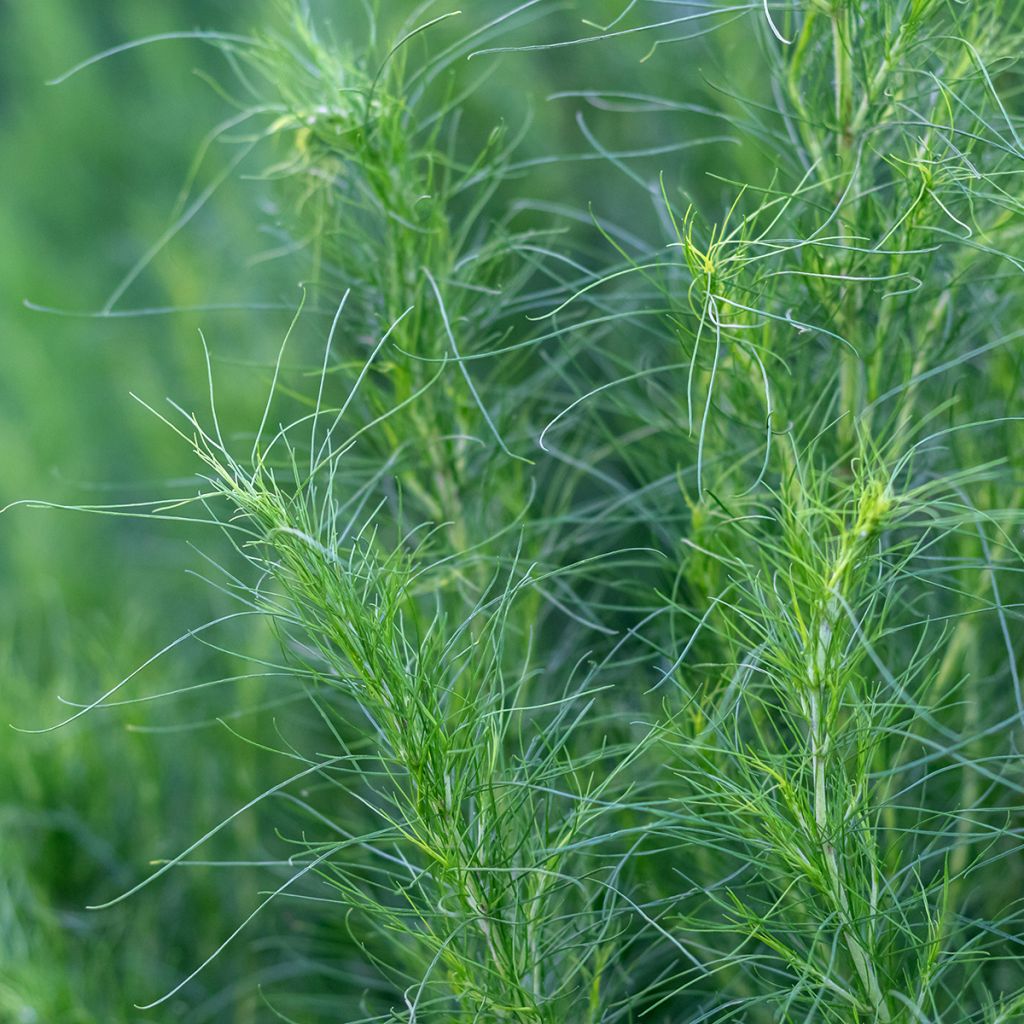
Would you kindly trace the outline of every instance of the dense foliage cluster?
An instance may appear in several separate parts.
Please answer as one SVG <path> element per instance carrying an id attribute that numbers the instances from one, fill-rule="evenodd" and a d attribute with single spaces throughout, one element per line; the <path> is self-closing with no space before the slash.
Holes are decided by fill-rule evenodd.
<path id="1" fill-rule="evenodd" d="M 561 4 L 535 0 L 494 14 L 369 7 L 335 24 L 299 3 L 255 35 L 206 34 L 235 72 L 225 97 L 239 109 L 208 138 L 261 172 L 277 256 L 301 268 L 304 289 L 252 423 L 227 422 L 217 407 L 223 357 L 246 343 L 210 332 L 208 403 L 202 412 L 147 403 L 198 457 L 203 486 L 148 506 L 93 506 L 93 512 L 219 524 L 228 543 L 201 566 L 222 610 L 161 652 L 161 662 L 198 643 L 231 660 L 230 684 L 258 679 L 262 702 L 238 739 L 278 774 L 197 841 L 124 887 L 136 906 L 230 834 L 233 861 L 259 862 L 263 877 L 188 971 L 144 1002 L 189 1013 L 210 974 L 262 942 L 263 972 L 219 1007 L 261 991 L 248 1019 L 381 1021 L 1006 1024 L 1023 1019 L 1022 692 L 1016 631 L 1022 612 L 1024 115 L 1021 100 L 1024 12 L 1014 0 L 794 0 L 786 3 L 596 3 L 584 25 Z M 520 103 L 535 66 L 558 68 L 557 121 L 539 143 Z M 108 706 L 151 699 L 135 672 L 66 718 L 78 730 Z M 230 725 L 235 689 L 215 685 L 217 712 Z"/>

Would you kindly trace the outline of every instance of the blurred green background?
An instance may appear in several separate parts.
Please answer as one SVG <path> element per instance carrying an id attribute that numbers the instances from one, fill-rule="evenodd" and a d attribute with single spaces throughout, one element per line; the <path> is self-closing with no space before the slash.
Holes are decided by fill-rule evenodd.
<path id="1" fill-rule="evenodd" d="M 157 403 L 172 395 L 189 408 L 205 401 L 205 369 L 197 330 L 201 325 L 215 354 L 221 420 L 246 425 L 263 402 L 264 366 L 281 339 L 303 270 L 301 260 L 261 262 L 249 258 L 278 243 L 267 235 L 266 193 L 259 181 L 231 180 L 141 275 L 116 306 L 120 310 L 175 306 L 175 315 L 99 317 L 38 312 L 23 302 L 81 313 L 100 310 L 125 274 L 164 232 L 203 135 L 232 111 L 204 77 L 231 79 L 221 55 L 196 41 L 162 42 L 101 62 L 55 87 L 44 83 L 89 55 L 131 39 L 195 28 L 247 31 L 263 22 L 270 4 L 204 0 L 143 4 L 120 0 L 41 0 L 0 4 L 0 453 L 0 507 L 29 497 L 69 505 L 143 501 L 180 491 L 194 469 L 187 447 L 129 394 Z M 196 867 L 172 873 L 124 904 L 94 913 L 84 906 L 111 898 L 144 877 L 150 859 L 171 856 L 289 771 L 218 726 L 215 715 L 258 708 L 263 696 L 255 682 L 213 694 L 108 709 L 41 736 L 12 731 L 50 726 L 68 713 L 59 700 L 91 700 L 182 632 L 225 611 L 216 594 L 183 571 L 202 567 L 189 542 L 216 556 L 222 542 L 203 527 L 18 507 L 0 517 L 0 1014 L 0 1024 L 70 1024 L 137 1020 L 248 1021 L 272 1019 L 257 989 L 318 968 L 281 953 L 274 936 L 299 925 L 269 912 L 183 993 L 151 1014 L 131 1009 L 176 984 L 216 947 L 255 904 L 259 875 L 247 868 Z M 637 68 L 651 41 L 631 38 L 617 51 L 584 48 L 518 59 L 513 81 L 531 85 L 527 96 L 496 76 L 473 101 L 468 131 L 488 132 L 500 114 L 521 121 L 534 108 L 523 157 L 585 152 L 573 102 L 543 102 L 557 89 L 636 88 Z M 650 198 L 607 164 L 567 162 L 534 169 L 527 191 L 643 229 L 658 224 Z M 713 104 L 727 116 L 735 103 L 708 83 L 726 66 L 731 91 L 743 92 L 759 73 L 741 29 L 726 28 L 682 82 L 678 55 L 668 46 L 644 66 L 644 89 Z M 628 118 L 590 108 L 587 123 L 610 146 L 626 149 L 674 143 L 724 126 L 683 111 Z M 153 694 L 246 670 L 235 658 L 192 643 L 150 669 L 130 695 Z M 747 176 L 762 173 L 756 155 L 721 143 L 651 160 L 651 179 L 666 165 L 696 196 L 714 204 L 717 187 L 704 177 L 705 160 L 747 162 Z M 257 812 L 239 820 L 203 855 L 260 860 L 266 831 Z M 580 13 L 564 12 L 542 30 L 549 39 L 580 32 Z M 215 149 L 201 171 L 200 186 L 213 180 L 227 157 Z M 620 2 L 587 4 L 590 17 L 614 17 Z M 212 302 L 250 307 L 233 311 L 186 311 Z M 415 6 L 396 0 L 387 7 L 402 17 Z M 471 13 L 506 9 L 496 0 Z"/>
<path id="2" fill-rule="evenodd" d="M 134 1020 L 250 1020 L 262 1013 L 252 973 L 275 961 L 241 947 L 180 999 L 144 1015 L 131 1006 L 161 994 L 197 965 L 251 909 L 256 887 L 246 872 L 184 871 L 111 910 L 88 912 L 84 906 L 113 897 L 143 877 L 150 859 L 174 854 L 266 785 L 262 777 L 279 766 L 257 766 L 247 747 L 215 728 L 194 700 L 163 720 L 201 725 L 188 731 L 147 732 L 157 721 L 145 704 L 103 712 L 47 735 L 22 735 L 7 727 L 37 728 L 59 721 L 67 712 L 57 699 L 92 699 L 187 627 L 215 614 L 210 592 L 183 573 L 187 543 L 215 540 L 179 525 L 18 508 L 0 518 L 0 961 L 0 1022 L 53 1024 Z M 225 116 L 225 104 L 191 67 L 218 74 L 218 55 L 201 43 L 178 41 L 149 46 L 97 65 L 57 87 L 44 84 L 86 56 L 126 40 L 194 27 L 231 28 L 239 7 L 216 0 L 147 4 L 46 0 L 40 3 L 0 5 L 0 334 L 3 338 L 0 372 L 0 506 L 25 497 L 78 505 L 159 498 L 192 470 L 186 449 L 128 393 L 153 401 L 202 394 L 202 354 L 196 330 L 200 322 L 223 351 L 252 360 L 279 332 L 273 314 L 225 313 L 114 319 L 60 316 L 31 311 L 22 301 L 77 311 L 99 310 L 125 273 L 165 229 L 199 142 L 210 127 Z M 244 257 L 262 245 L 252 189 L 225 187 L 125 296 L 122 308 L 273 300 L 283 289 L 279 270 L 247 270 Z M 189 649 L 144 678 L 145 693 L 185 686 L 231 666 L 201 649 Z M 252 404 L 225 373 L 220 398 L 228 415 Z M 250 819 L 232 832 L 232 850 L 255 825 Z"/>

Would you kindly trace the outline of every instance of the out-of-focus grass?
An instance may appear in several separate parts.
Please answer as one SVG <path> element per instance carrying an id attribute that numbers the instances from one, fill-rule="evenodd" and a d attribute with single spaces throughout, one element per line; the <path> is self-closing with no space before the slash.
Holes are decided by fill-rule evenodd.
<path id="1" fill-rule="evenodd" d="M 217 822 L 225 812 L 225 794 L 241 794 L 258 783 L 245 751 L 207 736 L 204 743 L 182 745 L 182 733 L 163 736 L 125 729 L 128 717 L 144 730 L 145 715 L 95 718 L 82 730 L 4 742 L 0 796 L 0 1020 L 16 1022 L 116 1022 L 140 1019 L 132 1007 L 132 993 L 144 993 L 160 978 L 169 985 L 187 967 L 199 946 L 216 942 L 223 912 L 242 913 L 241 889 L 224 885 L 215 872 L 198 869 L 152 892 L 146 902 L 96 913 L 85 908 L 133 881 L 145 867 L 144 855 L 172 854 L 187 843 L 196 822 Z M 4 718 L 32 723 L 61 697 L 91 692 L 92 682 L 108 671 L 112 652 L 131 654 L 144 649 L 152 627 L 141 637 L 135 625 L 118 624 L 101 630 L 94 627 L 91 645 L 79 635 L 75 645 L 88 653 L 73 658 L 67 649 L 72 637 L 46 636 L 47 651 L 37 659 L 2 656 Z M 227 1011 L 201 996 L 197 1004 L 171 1006 L 167 1019 L 246 1021 L 252 1019 L 253 997 L 241 999 Z M 260 965 L 243 954 L 233 962 L 233 971 L 215 978 L 206 992 L 212 996 Z"/>
<path id="2" fill-rule="evenodd" d="M 6 6 L 0 11 L 3 81 L 0 94 L 5 200 L 0 207 L 0 325 L 4 338 L 0 438 L 5 453 L 1 503 L 28 496 L 82 498 L 132 479 L 158 481 L 182 469 L 173 451 L 129 398 L 129 389 L 174 389 L 194 371 L 195 319 L 184 316 L 141 320 L 96 320 L 48 316 L 22 308 L 22 300 L 77 310 L 98 310 L 123 274 L 163 228 L 196 146 L 221 104 L 204 83 L 184 70 L 182 47 L 192 47 L 198 65 L 211 66 L 211 55 L 190 42 L 159 45 L 98 66 L 57 88 L 43 84 L 79 59 L 114 42 L 206 21 L 226 22 L 228 5 L 211 2 L 170 4 L 146 9 L 131 4 L 57 3 Z M 6 582 L 16 581 L 19 608 L 49 607 L 53 581 L 74 603 L 117 592 L 116 583 L 146 559 L 160 560 L 159 551 L 142 552 L 126 529 L 66 519 L 57 529 L 37 517 L 19 516 L 7 522 L 0 560 Z M 192 224 L 186 259 L 181 248 L 156 263 L 122 306 L 187 305 L 211 301 L 220 280 L 237 295 L 244 285 L 219 273 L 226 248 L 251 235 L 249 213 L 225 200 Z"/>
<path id="3" fill-rule="evenodd" d="M 58 699 L 89 699 L 112 677 L 127 673 L 200 612 L 177 562 L 182 531 L 139 530 L 125 520 L 15 513 L 4 517 L 0 556 L 0 1002 L 0 1020 L 14 1024 L 92 1024 L 140 1019 L 130 1005 L 160 983 L 171 984 L 203 948 L 220 941 L 224 913 L 242 914 L 241 889 L 201 868 L 156 890 L 147 902 L 96 914 L 84 909 L 141 875 L 148 857 L 169 856 L 264 785 L 247 748 L 217 727 L 162 736 L 128 731 L 149 721 L 142 708 L 114 712 L 48 736 L 25 737 L 8 728 L 44 726 L 61 714 Z M 130 397 L 129 390 L 174 392 L 198 371 L 195 316 L 107 319 L 55 316 L 26 309 L 22 300 L 74 310 L 99 309 L 123 273 L 161 232 L 199 140 L 223 105 L 206 84 L 188 73 L 182 47 L 208 68 L 214 55 L 189 42 L 154 46 L 101 65 L 56 88 L 44 82 L 89 54 L 126 39 L 206 23 L 229 25 L 233 5 L 209 0 L 153 5 L 52 0 L 0 6 L 0 154 L 4 198 L 0 205 L 0 437 L 4 469 L 0 505 L 29 496 L 78 501 L 132 500 L 139 482 L 148 497 L 182 472 L 181 454 Z M 244 295 L 274 275 L 221 274 L 226 251 L 254 234 L 254 222 L 237 190 L 217 198 L 189 229 L 187 258 L 172 247 L 125 299 L 124 306 L 189 306 Z M 192 1002 L 190 1020 L 252 1020 L 255 996 L 230 1004 Z M 147 676 L 152 692 L 189 684 L 191 672 L 219 664 L 209 655 Z M 218 314 L 217 327 L 248 340 L 237 355 L 258 355 L 253 313 Z M 209 991 L 222 991 L 258 964 L 240 957 Z M 181 720 L 209 721 L 204 704 L 193 700 Z M 171 1006 L 166 1019 L 184 1019 L 181 1007 Z"/>

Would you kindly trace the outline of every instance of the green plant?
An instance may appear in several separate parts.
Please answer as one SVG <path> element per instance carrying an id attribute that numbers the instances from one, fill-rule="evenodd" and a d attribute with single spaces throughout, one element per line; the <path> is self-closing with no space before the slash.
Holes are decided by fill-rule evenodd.
<path id="1" fill-rule="evenodd" d="M 320 969 L 266 996 L 282 1019 L 490 1021 L 1011 1022 L 1022 1012 L 1020 740 L 1024 706 L 1013 634 L 1021 612 L 1021 262 L 1020 15 L 1015 4 L 906 0 L 807 0 L 781 5 L 684 5 L 678 14 L 635 0 L 581 37 L 518 44 L 519 25 L 562 9 L 537 0 L 452 38 L 457 16 L 422 10 L 388 36 L 388 10 L 371 6 L 363 44 L 331 42 L 305 4 L 287 11 L 285 30 L 244 40 L 218 38 L 265 126 L 241 140 L 246 152 L 273 150 L 267 177 L 290 246 L 304 253 L 315 309 L 301 308 L 276 358 L 254 435 L 223 433 L 209 351 L 210 409 L 202 416 L 179 408 L 165 420 L 202 462 L 202 494 L 152 506 L 158 515 L 219 523 L 235 551 L 214 582 L 245 618 L 270 624 L 281 653 L 260 662 L 296 702 L 254 746 L 292 761 L 295 772 L 252 802 L 278 797 L 282 855 L 263 908 L 288 903 L 296 931 L 281 944 Z M 619 220 L 581 210 L 588 182 L 576 175 L 556 232 L 521 190 L 535 167 L 500 124 L 467 134 L 487 85 L 476 74 L 586 47 L 604 53 L 651 36 L 650 66 L 672 47 L 696 46 L 728 71 L 757 39 L 760 92 L 746 99 L 720 84 L 733 110 L 692 103 L 688 115 L 731 119 L 740 146 L 719 145 L 712 177 L 650 166 L 663 152 L 607 148 L 582 115 L 578 123 L 599 162 L 618 175 Z M 677 112 L 689 99 L 635 88 L 562 91 L 614 120 Z M 174 996 L 226 950 L 241 928 L 160 1000 Z M 186 863 L 211 833 L 127 893 Z M 67 720 L 119 698 L 130 677 Z"/>

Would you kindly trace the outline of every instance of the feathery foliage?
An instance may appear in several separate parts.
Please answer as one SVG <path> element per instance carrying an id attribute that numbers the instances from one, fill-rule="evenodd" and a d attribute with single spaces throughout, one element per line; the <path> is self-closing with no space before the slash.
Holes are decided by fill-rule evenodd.
<path id="1" fill-rule="evenodd" d="M 1024 153 L 1020 66 L 1024 13 L 1011 0 L 796 0 L 786 3 L 598 4 L 582 30 L 561 4 L 532 0 L 489 20 L 425 5 L 402 22 L 387 4 L 344 15 L 335 34 L 308 4 L 284 4 L 278 27 L 247 37 L 209 36 L 237 74 L 239 113 L 221 128 L 242 159 L 259 162 L 278 237 L 268 257 L 298 260 L 307 284 L 248 435 L 217 415 L 218 353 L 235 342 L 213 337 L 209 408 L 200 415 L 174 405 L 165 422 L 196 453 L 203 489 L 141 511 L 219 525 L 231 547 L 209 580 L 233 610 L 195 630 L 211 647 L 237 615 L 257 673 L 273 674 L 271 728 L 246 739 L 261 757 L 290 761 L 289 774 L 125 893 L 139 903 L 224 827 L 258 809 L 277 854 L 252 913 L 150 1006 L 161 1005 L 236 951 L 249 923 L 277 910 L 289 922 L 272 947 L 296 970 L 263 992 L 269 1011 L 286 1020 L 597 1022 L 1012 1022 L 1024 1015 L 1020 753 L 1024 706 L 1015 636 L 1021 605 L 1021 256 Z M 564 83 L 551 104 L 574 104 L 587 153 L 532 153 L 531 128 L 509 129 L 508 95 L 539 66 L 597 76 L 618 56 L 623 86 Z M 66 720 L 124 699 L 131 675 Z M 702 81 L 666 73 L 661 63 L 706 62 Z M 681 114 L 690 135 L 660 146 Z"/>

